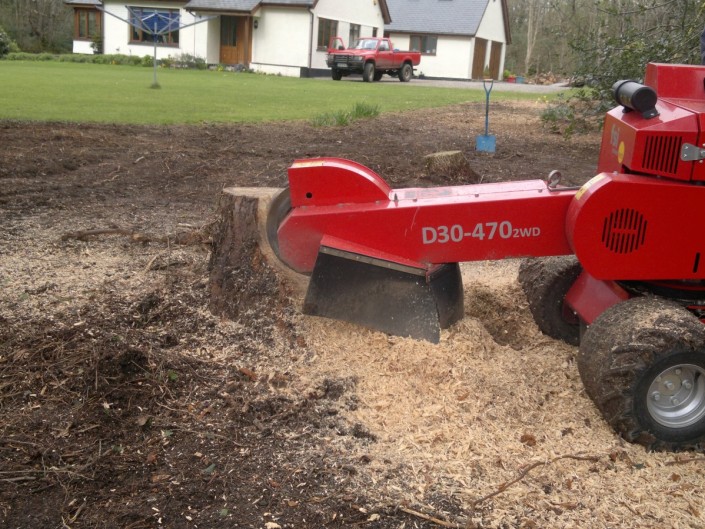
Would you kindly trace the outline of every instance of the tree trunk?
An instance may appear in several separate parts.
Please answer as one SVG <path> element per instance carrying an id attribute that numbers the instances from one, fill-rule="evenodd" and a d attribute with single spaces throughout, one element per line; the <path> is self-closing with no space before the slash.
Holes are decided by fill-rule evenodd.
<path id="1" fill-rule="evenodd" d="M 525 61 L 524 67 L 524 71 L 528 76 L 533 56 L 533 52 L 538 36 L 541 25 L 541 20 L 544 10 L 540 0 L 529 0 L 527 3 L 528 10 L 527 15 L 527 37 Z"/>
<path id="2" fill-rule="evenodd" d="M 261 311 L 275 321 L 288 311 L 292 304 L 292 297 L 302 297 L 306 281 L 304 277 L 284 267 L 275 255 L 267 239 L 266 230 L 267 214 L 271 201 L 279 190 L 268 188 L 230 188 L 224 190 L 219 205 L 218 220 L 214 229 L 212 251 L 209 264 L 210 309 L 212 313 L 233 320 L 247 319 L 248 315 Z"/>

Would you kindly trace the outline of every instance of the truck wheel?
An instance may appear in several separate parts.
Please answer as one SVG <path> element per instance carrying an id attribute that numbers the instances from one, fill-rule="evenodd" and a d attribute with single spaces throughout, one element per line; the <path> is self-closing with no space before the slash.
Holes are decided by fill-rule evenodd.
<path id="1" fill-rule="evenodd" d="M 675 303 L 657 297 L 639 297 L 620 303 L 608 309 L 593 322 L 585 333 L 578 356 L 578 368 L 587 393 L 595 403 L 605 419 L 616 432 L 629 442 L 637 442 L 651 448 L 680 449 L 694 446 L 705 439 L 705 327 L 694 315 Z"/>
<path id="2" fill-rule="evenodd" d="M 413 73 L 412 67 L 409 63 L 405 63 L 401 68 L 398 73 L 399 80 L 402 82 L 407 82 L 411 80 Z"/>
<path id="3" fill-rule="evenodd" d="M 375 80 L 373 81 L 380 81 L 382 78 L 384 74 L 382 71 L 375 71 L 373 79 Z"/>
<path id="4" fill-rule="evenodd" d="M 363 81 L 366 82 L 372 82 L 374 79 L 375 71 L 375 67 L 373 63 L 369 62 L 364 65 L 363 74 Z"/>
<path id="5" fill-rule="evenodd" d="M 524 260 L 520 266 L 518 279 L 526 296 L 534 320 L 541 331 L 552 338 L 562 340 L 571 345 L 578 345 L 580 338 L 580 323 L 578 318 L 564 303 L 565 296 L 582 271 L 581 265 L 574 256 L 559 256 Z"/>
<path id="6" fill-rule="evenodd" d="M 336 81 L 340 81 L 342 79 L 343 75 L 341 71 L 336 68 L 331 69 L 332 79 Z"/>

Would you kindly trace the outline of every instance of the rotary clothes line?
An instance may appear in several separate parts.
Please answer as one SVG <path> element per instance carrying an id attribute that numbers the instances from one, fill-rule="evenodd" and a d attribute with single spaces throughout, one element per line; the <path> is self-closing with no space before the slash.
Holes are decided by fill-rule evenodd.
<path id="1" fill-rule="evenodd" d="M 129 19 L 123 18 L 101 7 L 97 6 L 98 10 L 126 23 L 130 26 L 152 36 L 153 44 L 153 82 L 150 88 L 160 88 L 157 78 L 157 44 L 169 33 L 190 27 L 212 19 L 217 18 L 217 16 L 202 18 L 191 23 L 182 25 L 180 23 L 180 15 L 172 12 L 161 12 L 156 10 L 132 7 L 128 7 Z"/>

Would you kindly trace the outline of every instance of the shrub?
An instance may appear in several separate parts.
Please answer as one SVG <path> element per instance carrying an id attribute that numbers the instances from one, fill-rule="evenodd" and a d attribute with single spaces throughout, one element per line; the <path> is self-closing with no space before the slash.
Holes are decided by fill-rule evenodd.
<path id="1" fill-rule="evenodd" d="M 614 104 L 612 86 L 616 81 L 629 79 L 642 81 L 647 63 L 696 64 L 700 62 L 698 38 L 702 30 L 702 2 L 666 2 L 659 6 L 634 10 L 633 17 L 619 16 L 619 3 L 605 3 L 607 10 L 612 15 L 606 27 L 601 26 L 591 32 L 583 32 L 570 44 L 576 53 L 577 62 L 574 74 L 580 82 L 594 89 L 595 100 L 602 108 Z M 660 22 L 644 24 L 644 17 L 649 16 L 656 20 L 653 9 L 661 9 Z"/>
<path id="2" fill-rule="evenodd" d="M 11 53 L 17 53 L 21 51 L 17 44 L 3 28 L 4 27 L 0 26 L 0 58 L 3 58 L 7 55 Z"/>
<path id="3" fill-rule="evenodd" d="M 90 45 L 95 54 L 102 54 L 104 50 L 103 49 L 103 39 L 101 35 L 97 35 L 95 36 L 94 36 Z"/>
<path id="4" fill-rule="evenodd" d="M 84 63 L 90 63 L 94 61 L 91 55 L 75 54 L 63 54 L 56 57 L 59 62 Z"/>
<path id="5" fill-rule="evenodd" d="M 107 57 L 107 63 L 114 65 L 127 65 L 131 64 L 131 56 L 122 54 L 111 54 L 103 57 Z M 101 56 L 99 55 L 93 56 L 97 59 Z"/>
<path id="6" fill-rule="evenodd" d="M 46 61 L 55 60 L 61 62 L 88 63 L 116 65 L 145 66 L 150 68 L 153 64 L 153 56 L 147 55 L 142 57 L 133 55 L 117 54 L 59 54 L 39 53 L 41 54 L 18 52 L 7 53 L 6 60 L 36 61 Z M 163 67 L 167 67 L 175 61 L 170 58 L 158 61 Z M 205 68 L 205 61 L 203 61 L 203 68 Z"/>
<path id="7" fill-rule="evenodd" d="M 179 68 L 202 69 L 200 70 L 206 69 L 207 65 L 205 59 L 186 53 L 182 53 L 173 59 L 173 66 Z"/>
<path id="8" fill-rule="evenodd" d="M 11 39 L 0 26 L 0 58 L 6 56 L 10 51 L 10 45 Z"/>
<path id="9" fill-rule="evenodd" d="M 584 87 L 570 92 L 567 96 L 561 93 L 541 114 L 541 119 L 544 125 L 552 132 L 568 137 L 576 133 L 583 133 L 599 129 L 603 121 L 604 113 L 612 106 L 612 102 L 600 102 L 598 88 Z"/>
<path id="10" fill-rule="evenodd" d="M 36 60 L 36 54 L 34 54 L 23 52 L 11 52 L 6 56 L 7 60 L 28 61 L 32 61 Z"/>

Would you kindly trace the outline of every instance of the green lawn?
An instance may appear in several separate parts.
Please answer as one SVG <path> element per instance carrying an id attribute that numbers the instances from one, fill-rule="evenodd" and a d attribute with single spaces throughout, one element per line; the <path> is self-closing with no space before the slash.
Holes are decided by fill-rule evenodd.
<path id="1" fill-rule="evenodd" d="M 311 119 L 320 114 L 348 110 L 358 101 L 378 106 L 382 112 L 442 106 L 471 101 L 484 101 L 485 95 L 482 89 L 457 89 L 414 86 L 413 80 L 409 83 L 370 83 L 291 78 L 244 73 L 190 70 L 158 69 L 159 89 L 150 89 L 154 74 L 151 68 L 128 66 L 51 62 L 0 61 L 0 119 L 52 121 L 135 123 L 152 124 L 218 122 L 261 122 L 265 121 Z M 492 99 L 537 99 L 537 94 L 502 93 L 500 89 L 492 91 Z"/>

